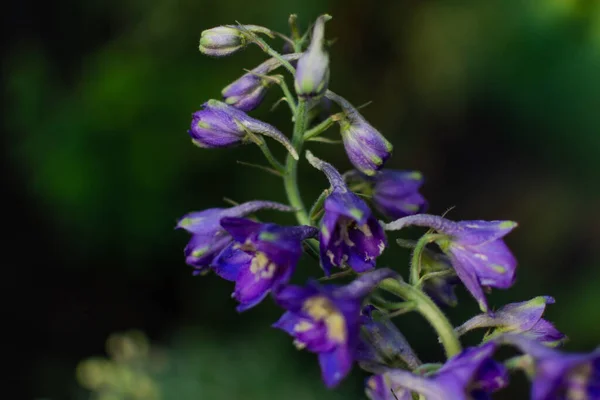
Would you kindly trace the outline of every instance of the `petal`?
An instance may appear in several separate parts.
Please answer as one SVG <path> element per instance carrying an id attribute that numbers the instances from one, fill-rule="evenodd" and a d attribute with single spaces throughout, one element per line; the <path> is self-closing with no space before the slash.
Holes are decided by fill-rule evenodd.
<path id="1" fill-rule="evenodd" d="M 459 238 L 458 241 L 463 244 L 469 244 L 473 245 L 486 243 L 503 237 L 515 228 L 517 227 L 517 223 L 513 221 L 489 221 L 476 220 L 472 221 L 458 221 L 459 231 L 454 234 Z"/>
<path id="2" fill-rule="evenodd" d="M 264 278 L 257 274 L 251 272 L 249 266 L 240 270 L 237 279 L 233 297 L 241 303 L 237 308 L 238 311 L 244 311 L 256 305 L 265 298 L 270 291 L 273 283 L 273 277 Z"/>
<path id="3" fill-rule="evenodd" d="M 347 285 L 335 289 L 333 293 L 335 298 L 348 298 L 361 299 L 368 295 L 382 280 L 387 278 L 396 277 L 397 273 L 388 268 L 382 268 L 362 275 L 353 280 L 354 281 Z"/>
<path id="4" fill-rule="evenodd" d="M 286 285 L 276 290 L 274 294 L 275 301 L 283 308 L 296 313 L 300 312 L 306 299 L 318 293 L 318 289 L 313 286 L 308 286 L 304 287 L 293 285 Z"/>
<path id="5" fill-rule="evenodd" d="M 281 316 L 279 320 L 272 325 L 272 327 L 283 330 L 292 336 L 296 336 L 295 335 L 294 327 L 298 324 L 304 321 L 310 321 L 306 318 L 303 318 L 292 312 L 288 311 Z"/>
<path id="6" fill-rule="evenodd" d="M 464 257 L 462 253 L 450 255 L 451 261 L 457 276 L 478 303 L 482 311 L 487 312 L 488 310 L 488 305 L 483 291 L 479 282 L 479 280 L 475 270 L 472 266 L 468 257 Z"/>
<path id="7" fill-rule="evenodd" d="M 224 279 L 231 281 L 236 281 L 238 277 L 240 270 L 249 266 L 252 260 L 252 256 L 239 249 L 237 243 L 231 243 L 217 256 L 213 262 L 213 269 L 217 275 Z"/>
<path id="8" fill-rule="evenodd" d="M 469 258 L 471 267 L 475 270 L 481 285 L 499 288 L 509 288 L 514 284 L 517 261 L 516 260 L 506 245 L 502 240 L 497 240 L 477 246 L 471 246 L 465 247 L 463 258 Z M 455 252 L 453 244 L 450 251 Z M 459 248 L 458 251 L 463 251 Z"/>
<path id="9" fill-rule="evenodd" d="M 345 216 L 355 221 L 360 225 L 364 225 L 369 217 L 371 216 L 371 211 L 365 202 L 352 192 L 339 190 L 334 190 L 327 198 L 324 204 L 325 212 L 333 213 Z"/>
<path id="10" fill-rule="evenodd" d="M 339 346 L 333 351 L 327 352 L 319 354 L 319 363 L 321 368 L 322 378 L 328 388 L 332 388 L 338 385 L 341 381 L 351 370 L 353 360 L 351 354 L 345 346 Z"/>
<path id="11" fill-rule="evenodd" d="M 215 256 L 221 252 L 231 241 L 231 237 L 225 232 L 221 230 L 215 234 L 210 236 L 204 235 L 193 235 L 183 251 L 186 257 L 186 263 L 192 266 L 199 267 L 209 266 L 212 262 Z"/>
<path id="12" fill-rule="evenodd" d="M 183 216 L 177 223 L 176 228 L 180 228 L 195 234 L 212 234 L 216 230 L 221 229 L 219 222 L 220 216 L 225 209 L 221 208 L 213 208 L 197 212 L 191 212 Z"/>
<path id="13" fill-rule="evenodd" d="M 221 225 L 237 242 L 244 243 L 249 236 L 259 231 L 262 225 L 263 224 L 247 219 L 243 218 L 231 217 L 225 217 L 220 220 Z"/>

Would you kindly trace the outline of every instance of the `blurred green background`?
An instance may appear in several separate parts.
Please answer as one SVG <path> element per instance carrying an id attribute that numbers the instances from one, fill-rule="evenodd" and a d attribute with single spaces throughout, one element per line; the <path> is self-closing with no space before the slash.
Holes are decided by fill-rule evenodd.
<path id="1" fill-rule="evenodd" d="M 231 284 L 213 276 L 193 278 L 181 255 L 188 235 L 173 229 L 176 219 L 187 212 L 222 205 L 224 195 L 239 202 L 256 199 L 286 200 L 277 178 L 237 165 L 235 160 L 260 161 L 259 151 L 253 147 L 208 151 L 192 146 L 187 133 L 192 113 L 207 99 L 217 98 L 225 85 L 265 59 L 256 47 L 220 60 L 204 57 L 196 50 L 201 30 L 238 20 L 287 32 L 287 15 L 296 12 L 303 28 L 325 11 L 335 18 L 327 24 L 327 37 L 333 38 L 331 88 L 357 105 L 373 101 L 361 112 L 395 144 L 395 153 L 387 167 L 422 170 L 427 180 L 423 190 L 435 214 L 453 207 L 451 219 L 515 219 L 521 226 L 507 238 L 520 263 L 517 285 L 509 291 L 494 291 L 489 300 L 494 307 L 548 293 L 557 299 L 546 315 L 571 339 L 566 348 L 589 351 L 600 343 L 600 83 L 600 2 L 591 0 L 399 1 L 317 0 L 263 1 L 141 0 L 64 1 L 49 3 L 12 2 L 3 12 L 4 148 L 2 183 L 8 233 L 5 282 L 16 292 L 9 299 L 10 332 L 18 346 L 9 345 L 19 399 L 89 399 L 91 394 L 78 385 L 74 369 L 80 360 L 104 354 L 104 342 L 110 334 L 134 328 L 145 332 L 153 344 L 165 350 L 167 362 L 157 378 L 164 399 L 362 399 L 363 374 L 358 369 L 334 392 L 323 387 L 314 355 L 294 350 L 289 337 L 268 327 L 281 313 L 270 300 L 239 316 L 235 311 Z M 424 360 L 435 361 L 442 355 L 434 335 L 418 316 L 399 317 L 398 324 Z M 289 133 L 292 127 L 284 106 L 268 112 L 280 94 L 274 88 L 263 106 L 253 114 Z M 306 203 L 325 187 L 325 179 L 302 162 L 300 176 Z M 310 144 L 311 151 L 345 170 L 350 166 L 341 146 Z M 461 307 L 449 313 L 457 324 L 476 312 L 476 304 L 460 289 Z M 381 263 L 405 271 L 408 257 L 401 249 L 391 248 Z M 319 273 L 314 264 L 301 264 L 298 279 Z M 524 388 L 524 378 L 515 378 L 522 386 L 499 393 L 496 398 L 509 398 Z M 262 215 L 281 223 L 293 223 L 291 216 L 266 212 Z M 478 335 L 465 337 L 474 344 Z"/>

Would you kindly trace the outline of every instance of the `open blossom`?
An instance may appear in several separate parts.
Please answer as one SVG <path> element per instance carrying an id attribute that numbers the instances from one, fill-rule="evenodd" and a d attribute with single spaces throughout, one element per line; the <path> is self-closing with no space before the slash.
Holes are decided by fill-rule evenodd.
<path id="1" fill-rule="evenodd" d="M 356 278 L 353 282 L 345 286 L 338 286 L 332 285 L 322 286 L 314 281 L 303 287 L 293 285 L 285 286 L 275 292 L 276 302 L 288 311 L 273 326 L 286 332 L 295 339 L 294 343 L 299 348 L 305 348 L 309 351 L 318 354 L 323 380 L 328 387 L 334 387 L 350 372 L 354 359 L 355 350 L 358 343 L 361 318 L 360 314 L 362 301 L 380 281 L 395 274 L 389 269 L 379 269 Z"/>
<path id="2" fill-rule="evenodd" d="M 243 111 L 250 111 L 259 106 L 267 92 L 268 88 L 274 81 L 263 77 L 276 69 L 281 65 L 280 61 L 275 58 L 271 58 L 250 71 L 246 73 L 223 89 L 222 92 L 224 102 Z M 286 60 L 290 61 L 298 59 L 302 53 L 295 53 L 281 56 Z"/>
<path id="3" fill-rule="evenodd" d="M 414 369 L 421 365 L 421 363 L 406 339 L 391 320 L 373 306 L 369 305 L 362 309 L 360 342 L 357 347 L 356 358 L 361 368 L 374 373 L 379 373 L 391 368 L 405 368 Z"/>
<path id="4" fill-rule="evenodd" d="M 367 176 L 355 170 L 343 174 L 353 189 L 355 185 L 362 193 L 370 196 L 375 207 L 380 213 L 389 218 L 395 219 L 410 215 L 424 212 L 427 208 L 428 204 L 424 197 L 418 192 L 424 181 L 421 173 L 416 171 L 409 171 L 384 169 L 371 176 Z"/>
<path id="5" fill-rule="evenodd" d="M 577 399 L 596 400 L 600 399 L 600 348 L 591 353 L 564 353 L 544 345 L 537 341 L 518 334 L 504 334 L 497 339 L 501 342 L 514 345 L 533 359 L 533 381 L 531 395 L 532 400 L 564 400 Z"/>
<path id="6" fill-rule="evenodd" d="M 340 96 L 329 91 L 326 96 L 338 104 L 341 108 L 344 116 L 338 120 L 340 127 L 340 131 L 346 152 L 351 163 L 362 173 L 368 176 L 373 176 L 376 172 L 382 168 L 384 164 L 391 155 L 393 148 L 392 144 L 378 131 L 366 121 L 364 117 L 346 100 Z"/>
<path id="7" fill-rule="evenodd" d="M 366 385 L 366 392 L 371 400 L 394 400 L 394 395 L 401 400 L 412 400 L 411 392 L 421 394 L 428 400 L 481 400 L 490 399 L 489 394 L 494 392 L 506 386 L 508 379 L 508 374 L 504 367 L 491 358 L 497 346 L 490 342 L 479 347 L 469 348 L 448 360 L 434 375 L 426 377 L 419 376 L 403 370 L 393 370 L 368 378 Z"/>
<path id="8" fill-rule="evenodd" d="M 539 296 L 531 300 L 517 303 L 512 303 L 504 306 L 498 310 L 491 313 L 480 314 L 470 319 L 456 329 L 457 333 L 461 335 L 471 330 L 479 328 L 496 328 L 486 337 L 489 339 L 503 333 L 518 333 L 526 337 L 533 339 L 550 346 L 556 346 L 565 340 L 565 335 L 558 331 L 553 324 L 542 318 L 544 312 L 547 304 L 552 304 L 556 301 L 550 296 Z"/>
<path id="9" fill-rule="evenodd" d="M 234 207 L 226 208 L 214 208 L 201 211 L 188 213 L 179 220 L 176 227 L 188 231 L 192 236 L 184 251 L 186 259 L 186 263 L 196 268 L 196 273 L 200 273 L 207 270 L 215 258 L 233 239 L 220 225 L 220 219 L 227 217 L 239 217 L 248 215 L 262 209 L 273 209 L 283 211 L 293 211 L 294 209 L 290 207 L 279 203 L 266 201 L 250 201 Z"/>
<path id="10" fill-rule="evenodd" d="M 325 173 L 332 187 L 332 191 L 325 201 L 324 206 L 324 215 L 321 222 L 319 239 L 321 262 L 326 274 L 330 273 L 332 266 L 341 267 L 345 263 L 358 272 L 363 272 L 374 268 L 376 259 L 382 253 L 386 246 L 386 238 L 382 227 L 373 215 L 366 203 L 355 194 L 349 191 L 341 175 L 333 166 L 315 157 L 307 150 L 307 158 L 314 167 Z"/>
<path id="11" fill-rule="evenodd" d="M 229 217 L 221 219 L 221 225 L 235 240 L 218 255 L 213 264 L 215 273 L 228 280 L 235 281 L 235 290 L 232 296 L 241 304 L 237 307 L 237 311 L 243 311 L 254 306 L 264 299 L 274 287 L 288 282 L 300 258 L 302 251 L 302 241 L 317 234 L 317 229 L 309 226 L 280 226 L 272 223 L 264 224 L 242 218 Z"/>
<path id="12" fill-rule="evenodd" d="M 516 227 L 518 223 L 511 221 L 466 221 L 454 222 L 438 216 L 423 214 L 418 214 L 401 218 L 384 226 L 388 230 L 398 230 L 411 225 L 428 227 L 434 229 L 443 236 L 436 240 L 437 244 L 449 257 L 457 275 L 469 291 L 478 302 L 483 312 L 488 311 L 488 307 L 482 286 L 486 286 L 505 289 L 511 287 L 515 281 L 516 260 L 502 238 Z"/>
<path id="13" fill-rule="evenodd" d="M 210 100 L 204 104 L 202 109 L 194 113 L 190 130 L 188 132 L 192 138 L 193 143 L 202 148 L 216 148 L 229 147 L 240 144 L 247 143 L 252 140 L 251 134 L 271 137 L 279 142 L 297 159 L 298 155 L 288 138 L 273 126 L 249 116 L 244 112 L 223 102 L 215 100 Z"/>
<path id="14" fill-rule="evenodd" d="M 310 44 L 304 54 L 298 60 L 295 77 L 295 90 L 299 97 L 305 99 L 317 98 L 323 95 L 327 89 L 329 81 L 330 70 L 329 69 L 329 56 L 324 47 L 324 39 L 325 23 L 332 17 L 328 15 L 322 15 L 317 20 L 313 29 L 312 36 Z"/>

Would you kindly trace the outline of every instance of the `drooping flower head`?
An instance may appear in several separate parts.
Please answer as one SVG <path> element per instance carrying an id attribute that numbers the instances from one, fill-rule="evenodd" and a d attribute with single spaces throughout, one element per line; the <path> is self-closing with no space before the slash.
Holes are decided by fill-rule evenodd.
<path id="1" fill-rule="evenodd" d="M 360 341 L 357 348 L 356 354 L 356 358 L 361 368 L 374 373 L 379 373 L 391 368 L 416 369 L 421 363 L 406 339 L 391 320 L 373 306 L 369 305 L 362 309 Z"/>
<path id="2" fill-rule="evenodd" d="M 297 95 L 302 99 L 312 99 L 317 98 L 323 95 L 327 89 L 329 81 L 329 56 L 324 47 L 324 41 L 325 23 L 332 18 L 326 14 L 320 16 L 317 20 L 313 29 L 311 42 L 305 53 L 298 59 L 294 83 Z"/>
<path id="3" fill-rule="evenodd" d="M 282 64 L 275 58 L 271 58 L 245 74 L 224 88 L 222 92 L 224 102 L 234 107 L 247 112 L 252 110 L 258 107 L 266 94 L 269 87 L 274 81 L 274 80 L 263 77 L 278 68 Z M 292 54 L 284 55 L 281 57 L 289 61 L 298 59 L 302 53 L 296 53 Z"/>
<path id="4" fill-rule="evenodd" d="M 346 100 L 340 96 L 329 91 L 326 96 L 339 105 L 342 109 L 344 116 L 338 120 L 341 130 L 341 134 L 346 152 L 350 160 L 354 167 L 367 176 L 373 176 L 377 171 L 381 169 L 386 161 L 391 155 L 393 148 L 392 144 L 386 140 L 384 136 L 368 123 L 362 115 Z"/>
<path id="5" fill-rule="evenodd" d="M 586 354 L 580 353 L 564 353 L 544 345 L 537 341 L 518 334 L 504 334 L 496 339 L 500 342 L 514 345 L 533 359 L 533 380 L 531 396 L 532 400 L 578 399 L 595 400 L 600 399 L 600 348 L 591 353 Z"/>
<path id="6" fill-rule="evenodd" d="M 272 37 L 272 32 L 268 29 L 260 26 L 252 25 L 236 26 L 230 25 L 226 25 L 204 30 L 201 34 L 199 49 L 202 53 L 210 56 L 219 57 L 227 56 L 245 47 L 249 41 L 248 32 L 265 34 Z"/>
<path id="7" fill-rule="evenodd" d="M 202 148 L 216 148 L 229 147 L 240 144 L 247 143 L 253 139 L 253 135 L 261 135 L 270 137 L 276 140 L 282 144 L 294 158 L 298 158 L 297 152 L 287 138 L 281 132 L 271 125 L 251 117 L 242 111 L 221 101 L 214 100 L 210 100 L 203 105 L 203 109 L 194 113 L 192 121 L 191 128 L 188 132 L 192 138 L 193 143 Z"/>
<path id="8" fill-rule="evenodd" d="M 293 211 L 294 209 L 290 207 L 279 203 L 266 201 L 250 201 L 234 207 L 226 208 L 214 208 L 201 211 L 188 213 L 178 221 L 176 228 L 180 228 L 190 232 L 192 236 L 184 251 L 186 259 L 186 263 L 192 266 L 196 269 L 195 274 L 200 273 L 207 270 L 215 258 L 233 239 L 220 225 L 220 219 L 227 217 L 239 217 L 248 215 L 262 209 L 272 209 L 282 211 Z"/>
<path id="9" fill-rule="evenodd" d="M 428 204 L 424 197 L 418 192 L 424 181 L 421 172 L 413 171 L 392 170 L 384 169 L 370 177 L 364 175 L 358 171 L 353 171 L 343 174 L 351 187 L 356 186 L 363 194 L 371 196 L 374 206 L 380 213 L 389 218 L 395 219 L 410 215 L 424 212 L 427 208 Z"/>
<path id="10" fill-rule="evenodd" d="M 470 319 L 456 329 L 457 334 L 461 335 L 471 330 L 479 328 L 494 328 L 496 329 L 486 336 L 487 340 L 504 333 L 518 333 L 524 336 L 538 341 L 549 346 L 557 346 L 566 339 L 565 335 L 558 331 L 553 324 L 542 318 L 544 312 L 547 304 L 552 304 L 556 301 L 550 296 L 539 296 L 531 300 L 517 303 L 512 303 L 504 306 L 498 310 L 491 313 L 480 314 Z"/>
<path id="11" fill-rule="evenodd" d="M 244 311 L 254 306 L 264 299 L 273 288 L 288 282 L 293 273 L 302 253 L 302 241 L 308 238 L 316 236 L 318 232 L 316 228 L 308 226 L 281 226 L 270 223 L 265 224 L 242 218 L 228 217 L 221 219 L 221 225 L 225 230 L 235 241 L 227 246 L 216 258 L 213 263 L 214 272 L 225 279 L 236 282 L 233 298 L 239 302 L 238 311 Z"/>
<path id="12" fill-rule="evenodd" d="M 371 400 L 391 400 L 389 393 L 395 394 L 399 399 L 411 399 L 410 392 L 414 392 L 425 396 L 426 400 L 481 400 L 490 399 L 490 394 L 506 386 L 508 381 L 508 375 L 506 369 L 491 358 L 497 346 L 490 342 L 479 347 L 469 348 L 448 360 L 434 375 L 426 377 L 419 376 L 403 370 L 393 370 L 377 376 L 372 377 L 367 380 L 367 393 Z"/>
<path id="13" fill-rule="evenodd" d="M 401 218 L 386 225 L 386 230 L 398 230 L 410 225 L 423 226 L 434 229 L 443 236 L 435 241 L 439 247 L 448 255 L 459 278 L 478 302 L 483 312 L 488 311 L 488 307 L 482 286 L 486 286 L 505 289 L 511 287 L 515 281 L 516 260 L 504 242 L 502 238 L 516 227 L 518 223 L 511 221 L 466 221 L 454 222 L 438 216 L 423 214 L 418 214 Z"/>
<path id="14" fill-rule="evenodd" d="M 314 281 L 303 287 L 291 285 L 282 287 L 275 292 L 275 300 L 287 311 L 274 326 L 285 331 L 295 339 L 294 343 L 299 348 L 305 348 L 309 351 L 318 354 L 323 380 L 328 387 L 334 387 L 350 372 L 354 359 L 354 353 L 359 340 L 361 302 L 380 281 L 394 275 L 393 271 L 386 269 L 379 269 L 356 278 L 353 282 L 345 286 L 339 286 L 331 285 L 323 286 Z"/>
<path id="15" fill-rule="evenodd" d="M 374 268 L 376 258 L 384 251 L 386 244 L 386 238 L 383 229 L 365 202 L 355 194 L 349 191 L 341 175 L 332 165 L 317 158 L 307 151 L 307 158 L 314 167 L 322 171 L 327 177 L 332 187 L 332 191 L 325 201 L 324 206 L 325 211 L 320 228 L 320 247 L 321 263 L 327 275 L 333 266 L 340 267 L 345 263 L 358 272 L 363 272 Z"/>

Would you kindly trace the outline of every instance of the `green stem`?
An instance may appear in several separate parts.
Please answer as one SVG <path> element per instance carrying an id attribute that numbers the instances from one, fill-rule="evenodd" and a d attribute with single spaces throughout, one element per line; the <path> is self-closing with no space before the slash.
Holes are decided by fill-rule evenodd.
<path id="1" fill-rule="evenodd" d="M 335 121 L 339 119 L 339 116 L 336 114 L 330 116 L 319 124 L 313 128 L 309 130 L 304 133 L 304 142 L 314 137 L 319 135 L 329 128 Z"/>
<path id="2" fill-rule="evenodd" d="M 259 147 L 265 156 L 267 160 L 275 170 L 281 174 L 285 173 L 285 167 L 274 157 L 269 148 L 265 140 L 261 138 L 257 142 L 258 147 Z M 288 158 L 292 156 L 288 154 Z"/>
<path id="3" fill-rule="evenodd" d="M 301 198 L 297 182 L 297 165 L 298 161 L 288 154 L 286 161 L 286 168 L 284 178 L 284 186 L 290 205 L 298 210 L 296 212 L 296 217 L 299 223 L 303 225 L 310 225 L 310 219 L 307 213 Z M 303 137 L 306 125 L 307 115 L 306 111 L 307 109 L 305 101 L 300 100 L 296 108 L 294 130 L 292 140 L 292 145 L 300 155 L 303 145 Z"/>
<path id="4" fill-rule="evenodd" d="M 324 203 L 326 199 L 329 195 L 330 194 L 330 190 L 329 189 L 325 189 L 319 196 L 311 208 L 309 215 L 311 222 L 315 222 L 318 216 L 322 210 L 323 208 Z"/>
<path id="5" fill-rule="evenodd" d="M 381 288 L 402 298 L 408 301 L 413 301 L 416 305 L 416 309 L 430 324 L 436 331 L 444 348 L 447 358 L 449 358 L 461 352 L 462 348 L 454 329 L 444 314 L 428 296 L 420 290 L 405 282 L 401 282 L 391 278 L 383 280 L 380 284 Z"/>
<path id="6" fill-rule="evenodd" d="M 425 249 L 426 245 L 435 240 L 441 237 L 441 235 L 433 234 L 424 234 L 418 241 L 413 251 L 411 262 L 410 273 L 410 284 L 414 286 L 418 286 L 419 285 L 421 269 L 421 262 L 422 254 Z"/>

